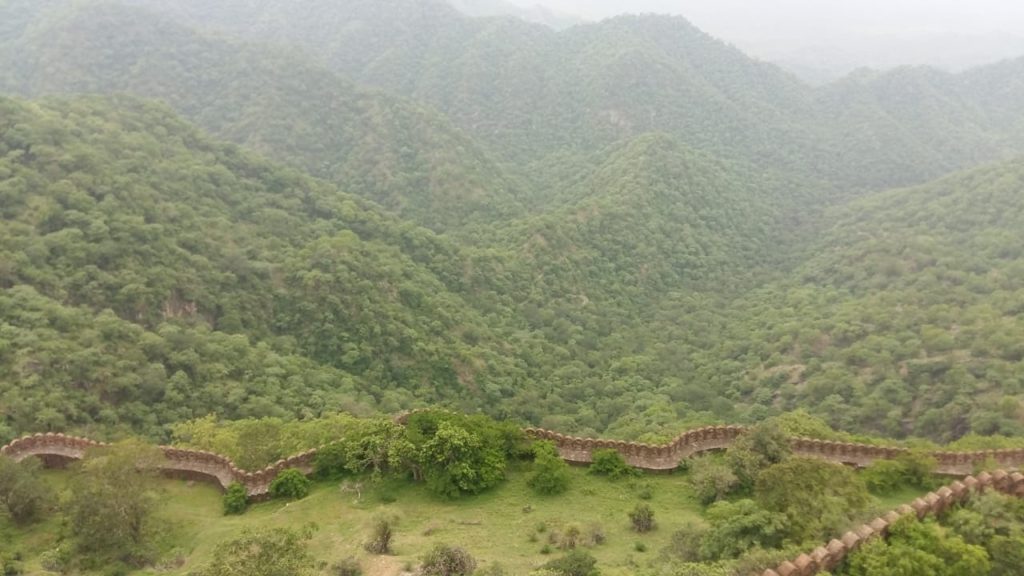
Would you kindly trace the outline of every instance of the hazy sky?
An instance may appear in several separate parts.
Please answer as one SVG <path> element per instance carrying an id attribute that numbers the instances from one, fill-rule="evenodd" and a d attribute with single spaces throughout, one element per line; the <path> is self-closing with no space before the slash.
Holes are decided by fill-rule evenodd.
<path id="1" fill-rule="evenodd" d="M 1024 0 L 509 0 L 524 6 L 538 5 L 595 20 L 623 13 L 651 12 L 680 14 L 708 33 L 738 46 L 750 54 L 785 65 L 810 80 L 826 81 L 863 66 L 882 69 L 903 65 L 924 64 L 952 70 L 958 70 L 1024 54 Z"/>

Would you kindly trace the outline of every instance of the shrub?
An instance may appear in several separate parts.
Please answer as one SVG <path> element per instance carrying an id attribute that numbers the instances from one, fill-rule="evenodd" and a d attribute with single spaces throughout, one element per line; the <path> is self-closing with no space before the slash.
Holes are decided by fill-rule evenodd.
<path id="1" fill-rule="evenodd" d="M 534 473 L 528 480 L 528 484 L 535 492 L 545 495 L 553 495 L 562 493 L 567 490 L 570 479 L 568 465 L 559 455 L 556 448 L 551 442 L 544 441 L 535 443 L 534 450 Z"/>
<path id="2" fill-rule="evenodd" d="M 600 573 L 596 566 L 597 562 L 595 558 L 588 552 L 580 550 L 574 550 L 562 557 L 548 562 L 542 567 L 563 576 L 599 576 Z"/>
<path id="3" fill-rule="evenodd" d="M 426 576 L 468 576 L 476 570 L 476 560 L 467 552 L 461 548 L 438 544 L 423 558 L 422 573 Z"/>
<path id="4" fill-rule="evenodd" d="M 12 521 L 22 526 L 38 519 L 54 499 L 48 483 L 42 482 L 38 475 L 41 465 L 37 459 L 31 458 L 19 463 L 15 462 L 11 459 L 0 456 L 0 506 L 6 508 Z"/>
<path id="5" fill-rule="evenodd" d="M 600 524 L 594 524 L 589 527 L 587 538 L 587 544 L 590 546 L 596 546 L 604 544 L 607 540 L 606 534 L 603 528 Z"/>
<path id="6" fill-rule="evenodd" d="M 640 503 L 629 514 L 633 529 L 637 532 L 641 533 L 645 533 L 653 530 L 655 526 L 654 513 L 650 506 L 644 503 Z"/>
<path id="7" fill-rule="evenodd" d="M 247 492 L 245 486 L 237 482 L 231 484 L 224 493 L 223 500 L 224 511 L 225 515 L 232 515 L 244 513 L 248 505 Z"/>
<path id="8" fill-rule="evenodd" d="M 558 542 L 559 548 L 563 550 L 571 550 L 576 548 L 580 543 L 582 532 L 579 526 L 575 525 L 568 525 L 560 536 Z"/>
<path id="9" fill-rule="evenodd" d="M 352 556 L 332 565 L 329 573 L 333 576 L 361 576 L 362 572 L 361 567 L 357 560 Z"/>
<path id="10" fill-rule="evenodd" d="M 729 466 L 713 458 L 703 457 L 692 462 L 690 470 L 690 483 L 699 502 L 703 505 L 707 505 L 724 498 L 738 486 L 739 482 L 737 477 Z"/>
<path id="11" fill-rule="evenodd" d="M 634 545 L 634 550 L 638 552 L 642 553 L 647 551 L 647 546 L 644 542 L 640 541 L 636 541 Z"/>
<path id="12" fill-rule="evenodd" d="M 216 547 L 212 562 L 196 573 L 196 576 L 233 576 L 239 574 L 250 576 L 274 576 L 285 574 L 292 576 L 313 576 L 319 573 L 315 560 L 308 550 L 308 542 L 312 535 L 312 528 L 308 527 L 301 530 L 295 530 L 280 528 L 253 530 L 245 530 L 237 538 L 222 543 Z"/>
<path id="13" fill-rule="evenodd" d="M 374 554 L 386 554 L 390 553 L 393 536 L 393 521 L 388 518 L 381 517 L 376 520 L 371 535 L 370 540 L 363 546 L 367 551 Z"/>
<path id="14" fill-rule="evenodd" d="M 318 450 L 313 463 L 315 476 L 320 479 L 337 479 L 349 472 L 347 466 L 349 461 L 348 454 L 346 447 L 343 443 L 336 442 L 323 447 Z"/>
<path id="15" fill-rule="evenodd" d="M 592 458 L 592 463 L 588 471 L 590 474 L 607 476 L 612 479 L 639 475 L 639 471 L 627 464 L 619 452 L 613 449 L 602 449 L 593 451 Z"/>
<path id="16" fill-rule="evenodd" d="M 270 483 L 270 493 L 273 498 L 286 498 L 296 500 L 303 498 L 309 494 L 311 482 L 301 471 L 293 468 L 283 471 Z"/>
<path id="17" fill-rule="evenodd" d="M 888 494 L 897 491 L 906 484 L 906 478 L 904 465 L 894 460 L 877 460 L 862 471 L 861 476 L 870 491 L 879 494 Z"/>

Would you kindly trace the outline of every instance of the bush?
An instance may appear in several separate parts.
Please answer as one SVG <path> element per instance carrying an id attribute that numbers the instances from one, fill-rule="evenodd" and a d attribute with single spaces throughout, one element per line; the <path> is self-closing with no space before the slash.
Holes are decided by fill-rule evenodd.
<path id="1" fill-rule="evenodd" d="M 567 490 L 570 479 L 568 465 L 559 455 L 555 446 L 550 442 L 544 441 L 535 443 L 534 450 L 534 473 L 528 480 L 528 484 L 535 492 L 545 495 L 553 495 L 562 493 Z"/>
<path id="2" fill-rule="evenodd" d="M 629 476 L 635 476 L 639 475 L 639 471 L 627 464 L 619 452 L 613 449 L 601 449 L 593 451 L 592 458 L 592 463 L 588 471 L 590 474 L 606 476 L 612 479 L 616 479 Z"/>
<path id="3" fill-rule="evenodd" d="M 571 550 L 576 548 L 580 544 L 582 532 L 579 526 L 575 525 L 568 525 L 558 539 L 558 545 L 561 550 Z"/>
<path id="4" fill-rule="evenodd" d="M 600 573 L 596 566 L 597 562 L 595 558 L 588 552 L 580 550 L 575 550 L 570 552 L 561 558 L 550 561 L 542 567 L 562 576 L 599 576 Z"/>
<path id="5" fill-rule="evenodd" d="M 244 513 L 248 505 L 247 492 L 245 486 L 237 482 L 231 484 L 224 493 L 223 500 L 224 511 L 225 515 L 234 515 Z"/>
<path id="6" fill-rule="evenodd" d="M 703 456 L 692 463 L 690 469 L 690 483 L 699 502 L 703 505 L 709 505 L 716 501 L 721 500 L 738 487 L 739 480 L 728 465 L 713 458 Z"/>
<path id="7" fill-rule="evenodd" d="M 283 471 L 270 483 L 270 493 L 273 498 L 284 498 L 296 500 L 301 499 L 308 495 L 311 487 L 311 481 L 299 470 L 292 468 Z"/>
<path id="8" fill-rule="evenodd" d="M 364 548 L 369 552 L 375 554 L 389 554 L 391 550 L 391 545 L 393 537 L 393 526 L 394 522 L 390 519 L 384 517 L 376 519 L 370 540 L 364 544 Z"/>
<path id="9" fill-rule="evenodd" d="M 332 565 L 330 571 L 331 576 L 361 576 L 362 572 L 361 567 L 357 560 L 352 556 Z"/>
<path id="10" fill-rule="evenodd" d="M 349 471 L 347 467 L 349 462 L 348 453 L 346 447 L 343 443 L 336 442 L 323 447 L 318 450 L 313 462 L 315 478 L 324 479 L 336 479 L 341 477 Z"/>
<path id="11" fill-rule="evenodd" d="M 604 544 L 607 540 L 606 534 L 603 528 L 600 524 L 594 524 L 589 527 L 587 538 L 587 545 L 592 546 L 596 546 Z"/>
<path id="12" fill-rule="evenodd" d="M 644 542 L 640 541 L 636 541 L 634 545 L 634 550 L 638 552 L 642 553 L 647 551 L 647 546 Z"/>
<path id="13" fill-rule="evenodd" d="M 647 533 L 655 528 L 654 513 L 651 507 L 644 503 L 640 503 L 629 514 L 633 529 L 637 532 L 642 533 Z"/>
<path id="14" fill-rule="evenodd" d="M 870 491 L 877 494 L 887 494 L 895 492 L 906 485 L 906 472 L 903 464 L 894 460 L 877 460 L 862 471 L 861 476 Z"/>
<path id="15" fill-rule="evenodd" d="M 0 456 L 0 506 L 6 508 L 12 521 L 16 524 L 23 525 L 37 520 L 50 505 L 54 498 L 48 484 L 40 479 L 38 474 L 42 464 L 36 459 L 31 458 L 19 463 L 15 462 L 11 459 Z"/>
<path id="16" fill-rule="evenodd" d="M 423 558 L 422 573 L 426 576 L 468 576 L 476 570 L 476 561 L 470 554 L 461 548 L 438 544 Z"/>
<path id="17" fill-rule="evenodd" d="M 222 543 L 216 547 L 212 562 L 195 574 L 199 576 L 233 576 L 239 574 L 250 576 L 274 576 L 285 574 L 292 576 L 313 576 L 319 573 L 316 567 L 316 562 L 308 549 L 308 542 L 312 536 L 312 527 L 301 530 L 279 528 L 243 531 L 237 538 Z"/>

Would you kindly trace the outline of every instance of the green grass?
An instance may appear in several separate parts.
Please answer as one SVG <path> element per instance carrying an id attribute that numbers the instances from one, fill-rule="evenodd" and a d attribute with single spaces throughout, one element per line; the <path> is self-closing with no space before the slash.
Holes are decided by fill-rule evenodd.
<path id="1" fill-rule="evenodd" d="M 591 526 L 600 525 L 606 536 L 606 543 L 589 548 L 606 576 L 624 576 L 653 561 L 677 529 L 700 518 L 702 510 L 693 497 L 685 474 L 646 475 L 639 479 L 614 481 L 588 475 L 584 469 L 573 468 L 570 491 L 555 497 L 540 497 L 527 487 L 528 464 L 511 469 L 507 482 L 484 494 L 453 501 L 438 499 L 419 485 L 392 479 L 365 489 L 359 502 L 354 493 L 342 493 L 337 482 L 317 483 L 308 498 L 295 502 L 274 501 L 252 505 L 244 516 L 222 516 L 221 492 L 211 486 L 172 480 L 159 481 L 162 504 L 160 513 L 168 528 L 164 537 L 165 556 L 162 566 L 139 574 L 185 575 L 209 561 L 216 545 L 247 527 L 298 527 L 312 522 L 318 527 L 309 546 L 315 557 L 328 565 L 352 555 L 359 559 L 367 576 L 395 576 L 408 561 L 414 565 L 435 542 L 465 547 L 485 567 L 497 561 L 511 574 L 524 574 L 561 553 L 553 543 L 551 555 L 540 553 L 551 535 L 574 523 L 586 534 Z M 28 574 L 43 574 L 39 555 L 58 546 L 59 518 L 52 518 L 27 530 L 14 529 L 0 516 L 0 554 L 17 550 L 23 555 Z M 374 556 L 361 549 L 375 518 L 382 514 L 398 518 L 393 556 Z M 658 528 L 643 536 L 632 532 L 627 514 L 638 503 L 641 484 L 650 485 L 654 497 L 647 501 L 655 510 Z M 922 491 L 906 490 L 879 499 L 874 507 L 887 510 L 915 499 Z M 44 478 L 60 491 L 65 487 L 67 472 L 47 471 Z"/>
<path id="2" fill-rule="evenodd" d="M 630 574 L 633 560 L 646 563 L 646 557 L 635 552 L 635 543 L 642 540 L 652 552 L 666 545 L 673 532 L 688 521 L 699 518 L 700 508 L 692 497 L 685 475 L 650 475 L 637 480 L 612 481 L 587 475 L 583 469 L 571 469 L 572 483 L 569 492 L 555 497 L 540 497 L 527 487 L 527 467 L 512 469 L 506 482 L 485 494 L 451 501 L 436 498 L 421 486 L 398 480 L 386 481 L 364 491 L 358 503 L 355 494 L 340 492 L 339 483 L 318 483 L 307 498 L 294 502 L 272 501 L 251 506 L 246 515 L 223 517 L 220 492 L 212 486 L 171 480 L 161 481 L 162 516 L 170 527 L 163 548 L 168 552 L 159 574 L 184 575 L 209 561 L 216 545 L 247 527 L 300 526 L 311 522 L 319 526 L 309 547 L 316 558 L 329 564 L 353 555 L 360 559 L 368 576 L 398 574 L 407 561 L 415 564 L 432 545 L 439 542 L 466 547 L 484 567 L 498 561 L 511 574 L 523 574 L 558 555 L 557 546 L 551 555 L 540 554 L 550 535 L 574 523 L 586 533 L 591 526 L 600 525 L 606 536 L 606 543 L 589 549 L 598 559 L 604 573 L 610 576 Z M 55 518 L 26 530 L 15 530 L 0 517 L 0 535 L 7 537 L 7 551 L 20 550 L 29 573 L 40 573 L 39 555 L 56 546 L 61 522 Z M 383 514 L 398 518 L 393 556 L 377 557 L 361 549 L 375 518 Z M 655 510 L 659 529 L 641 536 L 631 531 L 627 514 L 640 500 L 638 482 L 652 486 L 654 496 L 649 502 Z M 46 472 L 46 479 L 60 489 L 64 484 L 66 472 Z M 185 559 L 181 566 L 173 566 L 175 556 Z M 546 527 L 543 533 L 536 534 L 540 523 Z"/>

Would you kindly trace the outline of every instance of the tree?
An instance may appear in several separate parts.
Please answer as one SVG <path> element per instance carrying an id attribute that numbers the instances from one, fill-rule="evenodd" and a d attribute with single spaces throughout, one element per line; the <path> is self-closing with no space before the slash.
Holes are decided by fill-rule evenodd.
<path id="1" fill-rule="evenodd" d="M 137 442 L 125 442 L 112 447 L 90 450 L 85 459 L 76 466 L 70 484 L 70 497 L 66 510 L 68 524 L 80 556 L 91 563 L 119 561 L 139 566 L 152 559 L 155 552 L 153 539 L 158 528 L 154 517 L 157 501 L 154 490 L 154 480 L 163 455 L 157 448 Z"/>
<path id="2" fill-rule="evenodd" d="M 703 560 L 714 560 L 736 558 L 754 547 L 775 548 L 781 544 L 785 535 L 787 519 L 785 515 L 765 510 L 751 500 L 740 500 L 735 502 L 721 501 L 715 503 L 708 508 L 706 514 L 710 529 L 701 537 L 700 555 Z"/>
<path id="3" fill-rule="evenodd" d="M 704 505 L 708 505 L 716 501 L 724 498 L 738 486 L 738 479 L 729 466 L 713 457 L 704 456 L 693 460 L 690 464 L 689 469 L 690 484 L 693 488 L 699 502 Z"/>
<path id="4" fill-rule="evenodd" d="M 849 556 L 847 573 L 851 576 L 957 576 L 965 574 L 989 574 L 992 567 L 984 548 L 966 543 L 957 536 L 947 534 L 931 520 L 921 522 L 912 517 L 906 517 L 893 524 L 886 539 L 873 539 Z"/>
<path id="5" fill-rule="evenodd" d="M 442 544 L 436 544 L 430 552 L 424 557 L 421 567 L 422 573 L 427 576 L 469 576 L 475 571 L 477 564 L 474 558 L 463 549 Z"/>
<path id="6" fill-rule="evenodd" d="M 495 485 L 504 478 L 506 459 L 500 447 L 485 443 L 480 435 L 450 422 L 444 421 L 439 425 L 435 434 L 423 444 L 420 459 L 428 488 L 436 494 L 450 498 L 454 498 L 466 493 L 477 493 Z"/>
<path id="7" fill-rule="evenodd" d="M 739 437 L 726 452 L 726 458 L 738 481 L 740 487 L 747 490 L 752 489 L 760 471 L 767 467 L 785 460 L 791 453 L 789 438 L 779 423 L 769 420 L 755 426 Z"/>
<path id="8" fill-rule="evenodd" d="M 41 467 L 40 461 L 34 458 L 29 458 L 20 462 L 15 462 L 9 458 L 0 455 L 0 505 L 6 508 L 11 518 L 16 524 L 23 525 L 37 521 L 55 499 L 49 484 L 42 479 L 39 474 Z"/>
<path id="9" fill-rule="evenodd" d="M 308 495 L 311 487 L 311 481 L 298 469 L 290 468 L 279 473 L 275 479 L 271 482 L 269 489 L 271 495 L 275 498 L 285 498 L 295 500 L 301 499 Z"/>
<path id="10" fill-rule="evenodd" d="M 563 493 L 568 489 L 570 478 L 568 464 L 562 459 L 553 443 L 544 441 L 534 443 L 534 460 L 533 473 L 527 482 L 530 487 L 539 494 L 552 495 Z"/>
<path id="11" fill-rule="evenodd" d="M 312 576 L 318 573 L 315 560 L 308 550 L 307 542 L 312 536 L 312 529 L 295 530 L 283 528 L 246 530 L 239 536 L 216 547 L 211 563 L 198 572 L 199 576 Z"/>
<path id="12" fill-rule="evenodd" d="M 815 459 L 793 458 L 771 466 L 759 473 L 755 490 L 755 500 L 766 510 L 786 515 L 786 535 L 797 543 L 812 540 L 820 540 L 828 531 L 841 529 L 851 521 L 856 513 L 866 506 L 870 498 L 863 481 L 852 471 L 842 465 Z"/>

